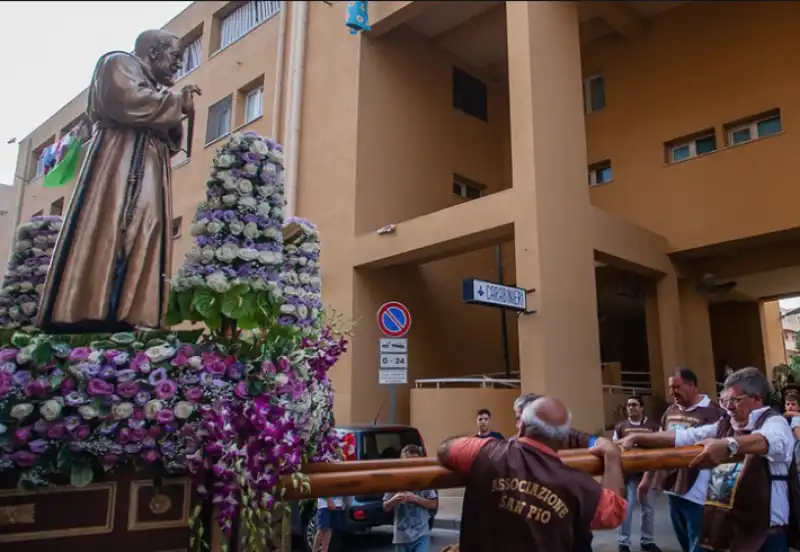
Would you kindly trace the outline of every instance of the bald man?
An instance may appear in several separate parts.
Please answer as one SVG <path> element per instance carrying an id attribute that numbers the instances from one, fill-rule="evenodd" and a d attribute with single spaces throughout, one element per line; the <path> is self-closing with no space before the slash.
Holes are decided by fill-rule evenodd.
<path id="1" fill-rule="evenodd" d="M 484 552 L 488 550 L 516 551 L 543 550 L 550 552 L 573 552 L 577 550 L 590 550 L 593 529 L 611 529 L 621 525 L 626 513 L 627 503 L 622 494 L 624 483 L 619 448 L 607 440 L 601 440 L 589 451 L 604 459 L 605 469 L 602 486 L 587 474 L 566 466 L 556 453 L 568 439 L 571 429 L 571 415 L 562 402 L 550 397 L 541 397 L 525 405 L 521 416 L 516 440 L 504 441 L 471 437 L 450 439 L 442 444 L 438 452 L 440 462 L 450 469 L 466 476 L 467 484 L 463 507 L 460 540 L 460 552 Z"/>
<path id="2" fill-rule="evenodd" d="M 592 447 L 600 438 L 590 434 L 571 428 L 569 434 L 566 440 L 562 445 L 561 449 L 583 449 Z M 513 406 L 515 419 L 518 429 L 523 410 L 526 406 L 536 400 L 545 396 L 540 394 L 532 393 L 520 395 L 514 402 Z M 516 436 L 511 436 L 510 440 L 516 439 Z"/>

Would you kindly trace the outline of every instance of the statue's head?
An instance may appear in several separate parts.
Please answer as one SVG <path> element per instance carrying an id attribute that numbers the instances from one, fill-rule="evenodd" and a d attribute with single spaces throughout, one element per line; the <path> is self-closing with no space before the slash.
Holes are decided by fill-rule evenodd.
<path id="1" fill-rule="evenodd" d="M 158 83 L 167 87 L 174 85 L 177 72 L 182 68 L 180 40 L 175 34 L 162 30 L 148 30 L 140 34 L 136 39 L 134 53 L 149 69 Z"/>

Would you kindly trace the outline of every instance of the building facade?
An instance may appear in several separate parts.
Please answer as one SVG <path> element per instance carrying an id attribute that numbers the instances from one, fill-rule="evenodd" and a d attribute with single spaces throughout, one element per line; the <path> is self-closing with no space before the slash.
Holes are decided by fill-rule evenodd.
<path id="1" fill-rule="evenodd" d="M 775 299 L 800 291 L 800 230 L 791 162 L 800 144 L 800 111 L 791 56 L 800 4 L 785 2 L 369 2 L 372 31 L 353 37 L 344 26 L 346 2 L 195 2 L 165 27 L 184 38 L 186 73 L 176 85 L 197 84 L 203 89 L 184 152 L 173 160 L 175 269 L 191 243 L 187 229 L 203 193 L 216 142 L 237 128 L 273 136 L 287 147 L 288 211 L 316 222 L 322 237 L 325 303 L 354 320 L 355 334 L 348 355 L 333 371 L 338 421 L 388 420 L 388 388 L 379 385 L 377 307 L 389 300 L 403 301 L 412 310 L 408 385 L 398 386 L 396 420 L 425 426 L 427 438 L 469 429 L 476 408 L 491 407 L 502 431 L 513 429 L 509 398 L 520 391 L 457 384 L 452 379 L 506 373 L 503 385 L 554 394 L 568 401 L 577 426 L 594 431 L 609 414 L 608 395 L 625 388 L 641 388 L 663 402 L 667 377 L 676 366 L 691 366 L 699 375 L 702 389 L 714 394 L 718 360 L 770 369 L 783 345 L 765 329 L 777 308 Z M 21 217 L 62 210 L 72 188 L 43 188 L 37 166 L 39 153 L 84 118 L 85 92 L 51 117 L 21 142 L 17 174 L 26 175 L 20 208 Z M 497 280 L 501 269 L 503 281 L 529 290 L 529 314 L 520 315 L 462 304 L 461 281 L 467 277 Z M 614 364 L 621 377 L 607 375 L 600 367 Z"/>

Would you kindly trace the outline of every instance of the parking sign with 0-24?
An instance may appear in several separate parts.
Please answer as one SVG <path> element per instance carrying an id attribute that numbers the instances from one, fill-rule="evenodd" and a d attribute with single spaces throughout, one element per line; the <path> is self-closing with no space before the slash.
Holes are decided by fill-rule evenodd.
<path id="1" fill-rule="evenodd" d="M 407 368 L 408 364 L 408 354 L 380 354 L 380 367 L 388 369 L 388 368 L 399 369 Z"/>

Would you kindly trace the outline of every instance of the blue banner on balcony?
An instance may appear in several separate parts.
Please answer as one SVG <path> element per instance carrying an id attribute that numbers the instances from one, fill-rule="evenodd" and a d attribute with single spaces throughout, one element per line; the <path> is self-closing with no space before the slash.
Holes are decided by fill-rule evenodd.
<path id="1" fill-rule="evenodd" d="M 354 35 L 360 32 L 367 31 L 371 29 L 368 22 L 368 1 L 354 1 L 350 0 L 347 5 L 346 18 L 346 25 L 350 30 L 350 34 Z"/>

